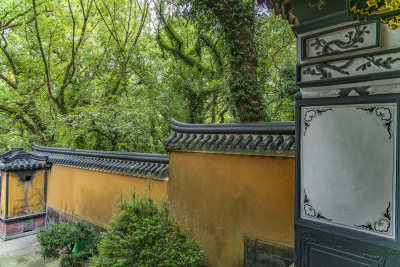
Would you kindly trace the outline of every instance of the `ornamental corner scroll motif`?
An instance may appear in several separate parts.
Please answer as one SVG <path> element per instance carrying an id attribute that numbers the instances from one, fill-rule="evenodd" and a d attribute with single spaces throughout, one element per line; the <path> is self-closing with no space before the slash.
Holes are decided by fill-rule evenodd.
<path id="1" fill-rule="evenodd" d="M 364 43 L 364 39 L 363 36 L 367 35 L 371 32 L 367 30 L 367 26 L 355 26 L 354 31 L 350 31 L 344 36 L 348 39 L 346 41 L 338 40 L 327 41 L 321 38 L 316 37 L 314 42 L 310 44 L 316 50 L 322 50 L 317 52 L 317 55 L 328 55 L 333 53 L 340 52 L 344 50 L 358 48 L 358 44 Z M 341 50 L 334 49 L 333 46 L 335 46 Z"/>
<path id="2" fill-rule="evenodd" d="M 393 118 L 392 111 L 390 108 L 386 107 L 357 107 L 357 109 L 363 110 L 367 112 L 372 115 L 374 115 L 378 117 L 384 122 L 384 126 L 387 131 L 389 135 L 389 139 L 393 138 L 392 137 L 392 124 Z"/>
<path id="3" fill-rule="evenodd" d="M 314 109 L 310 109 L 304 112 L 304 137 L 306 134 L 307 130 L 311 125 L 312 120 L 318 116 L 320 116 L 324 113 L 333 109 L 330 108 L 316 108 Z"/>
<path id="4" fill-rule="evenodd" d="M 372 222 L 368 221 L 362 225 L 354 225 L 355 227 L 366 230 L 379 233 L 388 233 L 390 230 L 392 226 L 392 220 L 391 211 L 392 207 L 391 206 L 391 202 L 388 202 L 388 206 L 385 211 L 381 213 L 381 217 L 380 217 L 375 221 Z"/>
<path id="5" fill-rule="evenodd" d="M 332 220 L 322 215 L 321 212 L 316 211 L 312 205 L 306 193 L 306 191 L 304 188 L 304 195 L 303 206 L 304 214 L 309 217 L 316 219 L 321 220 L 328 222 L 331 222 Z"/>

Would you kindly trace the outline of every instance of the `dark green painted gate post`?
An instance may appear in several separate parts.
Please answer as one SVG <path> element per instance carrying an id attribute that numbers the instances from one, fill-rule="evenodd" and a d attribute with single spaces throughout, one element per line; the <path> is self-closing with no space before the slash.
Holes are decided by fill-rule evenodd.
<path id="1" fill-rule="evenodd" d="M 293 0 L 289 1 L 269 0 L 266 4 L 294 25 L 293 30 L 297 38 L 297 82 L 301 91 L 296 97 L 296 131 L 295 250 L 295 266 L 320 267 L 400 266 L 400 243 L 399 174 L 400 48 L 400 5 L 398 1 L 381 0 L 377 1 L 347 0 L 330 1 L 316 0 Z"/>

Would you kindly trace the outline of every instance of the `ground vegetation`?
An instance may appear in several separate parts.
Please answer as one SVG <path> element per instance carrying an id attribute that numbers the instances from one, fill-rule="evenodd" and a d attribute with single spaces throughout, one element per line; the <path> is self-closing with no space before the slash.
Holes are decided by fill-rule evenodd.
<path id="1" fill-rule="evenodd" d="M 131 199 L 123 199 L 119 205 L 119 211 L 111 219 L 102 235 L 99 245 L 99 254 L 91 259 L 92 266 L 197 266 L 202 257 L 203 251 L 201 247 L 183 231 L 176 221 L 171 216 L 168 201 L 162 200 L 159 204 L 147 194 L 138 195 L 133 193 Z"/>

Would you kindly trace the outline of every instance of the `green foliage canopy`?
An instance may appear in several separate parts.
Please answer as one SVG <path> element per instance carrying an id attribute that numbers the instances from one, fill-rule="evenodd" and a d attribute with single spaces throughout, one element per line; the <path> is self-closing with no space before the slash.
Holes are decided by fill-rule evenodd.
<path id="1" fill-rule="evenodd" d="M 250 2 L 239 3 L 251 21 L 250 42 L 248 48 L 238 49 L 230 46 L 236 42 L 235 34 L 226 30 L 233 18 L 224 22 L 214 11 L 209 12 L 204 8 L 211 3 L 204 1 L 195 2 L 192 9 L 188 9 L 188 1 L 89 0 L 3 0 L 0 6 L 0 142 L 0 150 L 8 150 L 13 146 L 29 147 L 33 141 L 45 145 L 76 148 L 165 153 L 163 142 L 169 135 L 169 117 L 191 123 L 246 121 L 251 120 L 284 120 L 293 119 L 293 96 L 297 89 L 294 80 L 295 58 L 294 37 L 286 23 L 268 13 L 260 15 L 260 7 Z M 233 2 L 224 0 L 212 8 L 234 8 Z M 250 53 L 251 71 L 246 74 L 248 67 L 239 59 Z M 235 56 L 236 51 L 243 54 Z"/>

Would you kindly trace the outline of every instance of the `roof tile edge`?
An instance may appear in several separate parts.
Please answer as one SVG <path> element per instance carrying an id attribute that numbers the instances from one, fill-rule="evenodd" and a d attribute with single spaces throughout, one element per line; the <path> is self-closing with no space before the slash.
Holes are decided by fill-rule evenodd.
<path id="1" fill-rule="evenodd" d="M 152 154 L 146 153 L 124 152 L 89 150 L 58 148 L 40 146 L 33 142 L 32 149 L 36 155 L 46 155 L 49 161 L 56 165 L 71 167 L 102 172 L 145 178 L 150 176 L 154 179 L 163 180 L 168 180 L 169 168 L 169 156 L 165 154 Z"/>
<path id="2" fill-rule="evenodd" d="M 175 132 L 166 140 L 165 144 L 170 151 L 181 151 L 211 153 L 238 154 L 289 157 L 293 157 L 295 149 L 295 122 L 273 122 L 251 123 L 232 123 L 210 124 L 190 124 L 184 123 L 171 119 L 171 129 Z"/>

